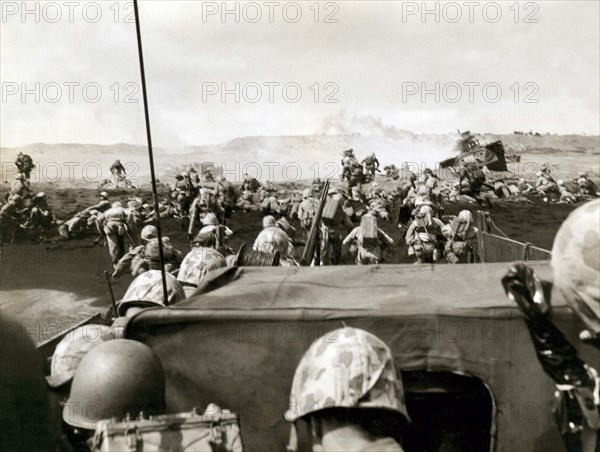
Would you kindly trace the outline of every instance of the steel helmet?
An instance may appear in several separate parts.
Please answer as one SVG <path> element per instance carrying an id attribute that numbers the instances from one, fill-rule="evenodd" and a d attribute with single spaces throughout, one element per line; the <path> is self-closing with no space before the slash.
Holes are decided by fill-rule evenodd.
<path id="1" fill-rule="evenodd" d="M 37 193 L 35 197 L 38 198 L 46 198 L 46 194 L 44 192 L 40 192 L 38 193 Z"/>
<path id="2" fill-rule="evenodd" d="M 46 384 L 43 373 L 42 359 L 23 326 L 9 317 L 0 315 L 0 328 L 2 332 L 0 339 L 0 422 L 2 426 L 0 430 L 0 451 L 51 451 L 56 449 L 56 443 L 53 438 L 50 409 Z"/>
<path id="3" fill-rule="evenodd" d="M 215 214 L 211 212 L 210 212 L 206 214 L 202 220 L 202 224 L 206 226 L 207 225 L 211 225 L 215 226 L 219 225 L 219 223 L 217 218 Z"/>
<path id="4" fill-rule="evenodd" d="M 554 282 L 563 292 L 568 303 L 575 312 L 584 322 L 589 331 L 596 336 L 600 336 L 600 200 L 596 199 L 585 204 L 574 210 L 562 224 L 554 240 L 552 251 L 552 265 L 554 272 Z"/>
<path id="5" fill-rule="evenodd" d="M 288 258 L 289 237 L 283 230 L 277 227 L 270 227 L 262 230 L 257 237 L 253 246 L 253 250 L 274 255 L 278 253 L 282 260 Z"/>
<path id="6" fill-rule="evenodd" d="M 129 414 L 136 417 L 141 411 L 146 415 L 163 414 L 165 407 L 165 385 L 163 368 L 159 358 L 148 346 L 140 342 L 128 340 L 117 342 L 105 342 L 92 349 L 81 361 L 73 379 L 70 395 L 63 411 L 63 420 L 72 427 L 94 430 L 98 420 L 115 417 L 122 418 Z"/>
<path id="7" fill-rule="evenodd" d="M 106 192 L 104 191 L 100 193 L 99 196 L 100 197 L 104 198 L 108 200 L 109 196 L 110 195 Z"/>
<path id="8" fill-rule="evenodd" d="M 113 208 L 121 208 L 123 207 L 121 202 L 119 201 L 114 201 L 111 206 Z"/>
<path id="9" fill-rule="evenodd" d="M 51 366 L 51 375 L 45 378 L 51 388 L 57 388 L 71 381 L 80 362 L 85 355 L 93 348 L 103 342 L 115 339 L 115 331 L 109 327 L 104 325 L 86 325 L 77 328 L 64 336 L 57 346 L 52 357 Z"/>
<path id="10" fill-rule="evenodd" d="M 409 420 L 404 400 L 404 391 L 401 377 L 396 375 L 391 351 L 385 343 L 371 333 L 355 328 L 345 327 L 333 331 L 314 342 L 305 353 L 296 370 L 293 381 L 289 406 L 285 416 L 288 421 L 293 422 L 304 416 L 324 409 L 337 407 L 341 408 L 386 409 L 397 412 Z"/>
<path id="11" fill-rule="evenodd" d="M 153 225 L 146 225 L 141 231 L 141 239 L 145 241 L 149 241 L 150 240 L 155 239 L 158 237 L 158 233 L 157 228 Z"/>
<path id="12" fill-rule="evenodd" d="M 206 247 L 195 247 L 184 258 L 179 270 L 177 278 L 183 285 L 198 285 L 203 275 L 203 271 L 208 261 L 212 259 L 222 259 L 223 255 L 214 249 Z"/>
<path id="13" fill-rule="evenodd" d="M 148 270 L 135 278 L 130 285 L 127 290 L 117 309 L 119 316 L 124 316 L 128 308 L 135 307 L 142 308 L 160 306 L 164 306 L 162 284 L 161 274 L 160 270 Z M 181 285 L 174 276 L 169 273 L 165 273 L 167 288 L 169 305 L 173 304 L 185 299 L 185 293 Z"/>
<path id="14" fill-rule="evenodd" d="M 303 198 L 307 198 L 311 196 L 311 189 L 307 188 L 308 189 L 304 189 L 302 194 Z"/>
<path id="15" fill-rule="evenodd" d="M 263 217 L 262 223 L 262 227 L 265 228 L 270 227 L 274 227 L 275 225 L 275 220 L 274 216 L 270 215 L 266 215 L 268 216 Z"/>

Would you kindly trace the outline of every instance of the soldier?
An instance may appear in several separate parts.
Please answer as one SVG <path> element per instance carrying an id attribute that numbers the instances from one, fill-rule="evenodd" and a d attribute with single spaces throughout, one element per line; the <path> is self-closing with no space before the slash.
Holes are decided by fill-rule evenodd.
<path id="1" fill-rule="evenodd" d="M 25 227 L 29 229 L 46 229 L 51 227 L 56 222 L 48 207 L 46 194 L 43 192 L 39 192 L 32 200 L 30 207 L 30 215 Z"/>
<path id="2" fill-rule="evenodd" d="M 299 206 L 298 211 L 298 218 L 300 221 L 301 225 L 307 233 L 310 229 L 316 212 L 315 200 L 311 196 L 311 190 L 307 188 L 303 192 L 303 199 Z"/>
<path id="3" fill-rule="evenodd" d="M 577 202 L 577 196 L 569 190 L 562 179 L 557 180 L 557 184 L 560 195 L 559 203 L 573 203 Z"/>
<path id="4" fill-rule="evenodd" d="M 104 191 L 99 194 L 100 199 L 98 203 L 88 207 L 82 212 L 88 212 L 94 210 L 98 211 L 99 212 L 103 212 L 107 210 L 111 207 L 111 204 L 109 198 L 109 194 L 105 191 Z"/>
<path id="5" fill-rule="evenodd" d="M 225 250 L 226 248 L 224 241 L 233 234 L 232 230 L 226 226 L 221 226 L 215 214 L 209 211 L 202 219 L 203 226 L 195 237 L 190 234 L 187 238 L 192 242 L 192 246 L 210 246 L 218 249 Z M 205 243 L 205 245 L 201 245 L 201 243 Z"/>
<path id="6" fill-rule="evenodd" d="M 170 196 L 174 200 L 176 207 L 176 217 L 183 218 L 188 214 L 189 207 L 192 195 L 192 189 L 189 184 L 189 181 L 186 180 L 183 175 L 179 174 L 175 176 L 176 179 L 171 188 Z"/>
<path id="7" fill-rule="evenodd" d="M 379 264 L 382 260 L 382 248 L 394 245 L 393 239 L 386 234 L 383 230 L 377 228 L 377 220 L 370 211 L 361 218 L 361 225 L 353 229 L 343 241 L 343 245 L 351 245 L 351 254 L 356 253 L 356 261 L 357 265 L 362 265 Z"/>
<path id="8" fill-rule="evenodd" d="M 471 212 L 467 210 L 462 210 L 456 218 L 454 218 L 450 226 L 444 230 L 449 231 L 444 235 L 448 238 L 444 249 L 446 258 L 449 263 L 454 264 L 461 262 L 473 262 L 476 254 L 475 249 L 477 235 L 477 229 L 473 225 L 473 218 Z"/>
<path id="9" fill-rule="evenodd" d="M 28 155 L 21 152 L 19 152 L 16 159 L 15 164 L 20 173 L 24 176 L 25 180 L 29 181 L 31 171 L 37 166 L 33 162 L 32 158 Z"/>
<path id="10" fill-rule="evenodd" d="M 218 215 L 218 217 L 222 217 L 223 213 L 223 209 L 217 200 L 218 193 L 217 188 L 201 187 L 196 197 L 192 203 L 189 212 L 190 222 L 188 228 L 188 235 L 193 235 L 195 229 L 196 223 L 202 216 L 204 214 L 215 212 L 213 215 Z"/>
<path id="11" fill-rule="evenodd" d="M 587 172 L 579 172 L 577 177 L 576 182 L 582 194 L 585 196 L 597 197 L 600 196 L 598 189 L 592 180 L 588 176 Z"/>
<path id="12" fill-rule="evenodd" d="M 297 266 L 298 264 L 294 259 L 292 255 L 289 254 L 291 242 L 288 235 L 279 227 L 274 226 L 264 228 L 257 237 L 253 245 L 253 250 L 268 253 L 274 256 L 278 251 L 280 259 L 280 266 Z"/>
<path id="13" fill-rule="evenodd" d="M 328 194 L 329 199 L 325 205 L 324 214 L 332 215 L 337 218 L 329 219 L 324 216 L 321 229 L 321 265 L 337 265 L 341 262 L 342 256 L 342 242 L 348 231 L 352 229 L 353 225 L 345 211 L 345 200 L 338 190 L 335 186 L 330 186 Z M 331 202 L 337 205 L 337 211 L 333 213 L 326 212 L 328 204 Z"/>
<path id="14" fill-rule="evenodd" d="M 359 328 L 346 327 L 333 331 L 314 342 L 305 353 L 296 369 L 291 390 L 289 407 L 285 414 L 286 420 L 292 424 L 288 451 L 355 451 L 402 452 L 401 433 L 405 425 L 410 422 L 404 399 L 404 391 L 401 376 L 397 375 L 390 348 L 376 336 Z"/>
<path id="15" fill-rule="evenodd" d="M 113 181 L 115 184 L 124 180 L 124 175 L 125 177 L 126 173 L 124 166 L 121 163 L 119 159 L 118 159 L 111 165 L 110 169 L 113 179 Z"/>
<path id="16" fill-rule="evenodd" d="M 546 196 L 553 193 L 558 193 L 558 186 L 551 177 L 546 173 L 539 171 L 535 174 L 538 177 L 535 188 L 538 193 L 542 196 Z"/>
<path id="17" fill-rule="evenodd" d="M 23 199 L 18 195 L 12 195 L 6 204 L 2 205 L 0 209 L 0 245 L 8 237 L 10 237 L 10 242 L 14 243 L 15 232 L 21 227 L 21 218 L 25 210 L 23 207 Z"/>
<path id="18" fill-rule="evenodd" d="M 289 218 L 294 219 L 298 219 L 298 215 L 299 207 L 301 203 L 303 198 L 301 193 L 297 191 L 294 191 L 291 195 L 290 200 L 291 206 L 289 212 Z"/>
<path id="19" fill-rule="evenodd" d="M 134 248 L 124 255 L 114 267 L 112 278 L 115 279 L 128 270 L 129 270 L 133 276 L 137 276 L 149 270 L 150 268 L 149 257 L 145 254 L 146 244 L 152 240 L 157 240 L 158 232 L 155 226 L 151 225 L 146 225 L 141 232 L 141 236 L 142 244 Z"/>
<path id="20" fill-rule="evenodd" d="M 567 451 L 600 451 L 600 402 L 597 397 L 600 390 L 600 379 L 596 370 L 581 359 L 576 350 L 554 322 L 550 302 L 547 298 L 544 286 L 532 269 L 523 264 L 515 264 L 503 278 L 502 283 L 510 300 L 516 303 L 523 314 L 538 358 L 544 370 L 556 385 L 553 413 Z M 594 200 L 583 205 L 572 212 L 560 228 L 555 238 L 552 250 L 552 263 L 555 285 L 559 288 L 568 304 L 586 327 L 578 334 L 581 341 L 600 350 L 600 266 L 598 257 L 600 244 L 600 200 Z"/>
<path id="21" fill-rule="evenodd" d="M 535 188 L 524 179 L 526 178 L 520 178 L 518 181 L 517 186 L 521 194 L 528 194 L 533 191 L 535 191 Z"/>
<path id="22" fill-rule="evenodd" d="M 433 212 L 430 205 L 423 205 L 410 225 L 405 236 L 406 243 L 409 247 L 409 256 L 415 255 L 417 259 L 416 263 L 422 263 L 426 262 L 433 263 L 438 261 L 442 254 L 443 247 L 442 242 L 444 238 L 443 234 L 444 224 L 437 218 L 433 217 Z"/>
<path id="23" fill-rule="evenodd" d="M 63 409 L 63 420 L 70 428 L 71 438 L 82 450 L 92 437 L 98 421 L 114 417 L 122 419 L 128 414 L 136 417 L 142 412 L 147 416 L 163 414 L 165 410 L 165 385 L 164 372 L 160 359 L 147 345 L 131 340 L 104 342 L 93 348 L 80 362 L 74 377 L 69 398 Z"/>
<path id="24" fill-rule="evenodd" d="M 369 174 L 374 178 L 377 171 L 379 171 L 379 167 L 380 163 L 373 152 L 372 154 L 367 156 L 363 161 L 364 166 L 365 170 L 366 173 Z"/>
<path id="25" fill-rule="evenodd" d="M 104 212 L 102 227 L 103 232 L 107 240 L 109 251 L 114 268 L 125 253 L 125 243 L 128 233 L 127 223 L 128 221 L 127 212 L 122 206 L 121 202 L 117 201 L 112 203 L 111 208 Z"/>
<path id="26" fill-rule="evenodd" d="M 235 209 L 239 197 L 239 193 L 235 186 L 223 176 L 217 176 L 217 203 L 222 207 L 224 214 L 224 225 L 230 219 Z"/>

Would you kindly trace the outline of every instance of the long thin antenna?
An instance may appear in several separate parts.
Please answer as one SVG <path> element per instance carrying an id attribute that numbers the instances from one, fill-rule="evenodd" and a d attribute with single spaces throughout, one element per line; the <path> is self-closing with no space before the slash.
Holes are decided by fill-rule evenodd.
<path id="1" fill-rule="evenodd" d="M 157 231 L 159 253 L 164 305 L 168 307 L 168 295 L 165 271 L 162 235 L 160 220 L 160 212 L 155 173 L 149 114 L 144 64 L 142 43 L 138 5 L 138 0 L 133 0 L 137 40 L 141 79 L 144 107 L 145 120 L 147 137 L 149 161 L 151 174 L 151 180 L 154 202 L 154 207 Z"/>

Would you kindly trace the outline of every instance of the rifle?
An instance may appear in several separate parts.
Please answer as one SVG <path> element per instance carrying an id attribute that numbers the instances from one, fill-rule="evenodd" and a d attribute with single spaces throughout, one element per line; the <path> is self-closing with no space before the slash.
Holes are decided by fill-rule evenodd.
<path id="1" fill-rule="evenodd" d="M 107 271 L 104 271 L 104 275 L 108 286 L 111 299 L 112 309 L 113 307 L 114 316 L 116 317 L 118 316 L 116 303 L 114 294 L 110 277 Z"/>
<path id="2" fill-rule="evenodd" d="M 307 238 L 306 243 L 301 259 L 300 266 L 309 266 L 312 260 L 317 244 L 317 240 L 319 235 L 322 213 L 326 202 L 330 184 L 329 178 L 325 183 L 320 198 L 316 213 Z"/>

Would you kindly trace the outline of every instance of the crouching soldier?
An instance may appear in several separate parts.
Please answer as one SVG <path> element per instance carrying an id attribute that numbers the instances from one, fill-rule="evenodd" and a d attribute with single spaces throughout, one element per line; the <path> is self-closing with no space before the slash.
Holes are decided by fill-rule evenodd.
<path id="1" fill-rule="evenodd" d="M 356 256 L 356 263 L 360 265 L 379 264 L 382 260 L 382 248 L 393 245 L 395 241 L 383 231 L 377 227 L 377 220 L 370 212 L 361 218 L 361 225 L 353 229 L 343 241 L 343 245 L 351 244 L 350 253 Z"/>
<path id="2" fill-rule="evenodd" d="M 462 263 L 471 263 L 475 261 L 476 254 L 475 249 L 477 228 L 473 227 L 473 218 L 471 212 L 467 210 L 463 210 L 459 214 L 452 222 L 450 227 L 446 228 L 447 232 L 447 241 L 444 248 L 446 260 L 451 264 Z"/>
<path id="3" fill-rule="evenodd" d="M 429 205 L 423 205 L 410 225 L 405 237 L 406 243 L 409 247 L 408 255 L 415 255 L 417 259 L 416 263 L 422 263 L 426 262 L 431 263 L 437 262 L 440 258 L 442 254 L 443 245 L 442 244 L 444 224 L 437 218 L 433 217 L 433 211 Z"/>

